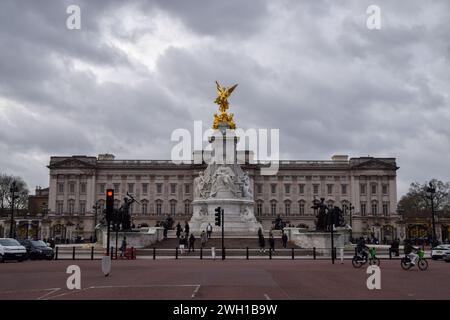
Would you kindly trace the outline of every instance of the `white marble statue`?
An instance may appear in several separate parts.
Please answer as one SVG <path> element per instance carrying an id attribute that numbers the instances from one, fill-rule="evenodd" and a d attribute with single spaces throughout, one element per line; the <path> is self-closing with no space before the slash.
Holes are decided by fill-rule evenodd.
<path id="1" fill-rule="evenodd" d="M 242 186 L 243 193 L 243 197 L 248 198 L 252 198 L 253 196 L 253 192 L 251 186 L 250 179 L 247 172 L 246 171 L 243 175 L 242 179 L 243 187 Z"/>
<path id="2" fill-rule="evenodd" d="M 232 170 L 228 167 L 221 166 L 217 169 L 212 177 L 211 182 L 211 189 L 210 196 L 214 198 L 219 190 L 224 190 L 229 191 L 233 194 L 236 194 L 236 188 L 234 178 L 234 174 Z"/>

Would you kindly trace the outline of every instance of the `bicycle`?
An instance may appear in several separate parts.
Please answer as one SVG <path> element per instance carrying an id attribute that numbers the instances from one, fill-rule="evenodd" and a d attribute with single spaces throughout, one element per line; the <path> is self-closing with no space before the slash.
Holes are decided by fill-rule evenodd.
<path id="1" fill-rule="evenodd" d="M 417 262 L 417 267 L 418 265 L 419 270 L 423 271 L 427 270 L 428 266 L 428 262 L 424 256 L 424 251 L 422 250 L 418 250 L 418 254 L 419 258 Z M 411 269 L 413 267 L 413 263 L 412 265 L 411 260 L 407 254 L 406 256 L 401 259 L 401 265 L 402 269 L 407 270 Z"/>
<path id="2" fill-rule="evenodd" d="M 376 256 L 376 252 L 375 248 L 370 248 L 369 250 L 369 254 L 368 258 L 367 256 L 362 257 L 358 255 L 355 255 L 352 260 L 352 263 L 353 267 L 358 268 L 362 267 L 362 266 L 368 262 L 369 262 L 369 265 L 375 265 L 379 266 L 380 264 L 380 259 Z"/>

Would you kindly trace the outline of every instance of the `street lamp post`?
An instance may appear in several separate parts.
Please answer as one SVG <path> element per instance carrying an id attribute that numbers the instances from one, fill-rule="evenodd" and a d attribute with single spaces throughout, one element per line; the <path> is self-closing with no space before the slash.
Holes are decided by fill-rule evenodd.
<path id="1" fill-rule="evenodd" d="M 97 210 L 100 209 L 100 205 L 97 200 L 93 206 L 94 212 L 94 230 L 93 241 L 94 243 L 97 242 L 97 232 L 96 228 L 97 224 Z"/>
<path id="2" fill-rule="evenodd" d="M 18 199 L 18 196 L 14 194 L 18 192 L 18 188 L 16 184 L 16 181 L 13 181 L 10 188 L 11 198 L 11 212 L 10 231 L 10 238 L 15 238 L 14 218 L 14 202 L 17 197 Z"/>
<path id="3" fill-rule="evenodd" d="M 432 246 L 434 246 L 436 242 L 436 236 L 435 221 L 434 202 L 434 196 L 436 192 L 436 189 L 432 182 L 430 182 L 428 187 L 427 188 L 427 193 L 429 193 L 429 197 L 431 201 L 431 205 L 432 223 Z"/>

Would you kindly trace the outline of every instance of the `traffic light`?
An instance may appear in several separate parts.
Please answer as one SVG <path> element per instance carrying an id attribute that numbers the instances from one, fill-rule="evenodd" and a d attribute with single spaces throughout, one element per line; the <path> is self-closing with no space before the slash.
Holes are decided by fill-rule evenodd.
<path id="1" fill-rule="evenodd" d="M 217 226 L 221 226 L 221 207 L 217 207 L 215 210 L 215 225 Z"/>
<path id="2" fill-rule="evenodd" d="M 106 194 L 106 217 L 107 221 L 111 221 L 113 217 L 114 209 L 114 190 L 112 189 L 107 189 Z"/>

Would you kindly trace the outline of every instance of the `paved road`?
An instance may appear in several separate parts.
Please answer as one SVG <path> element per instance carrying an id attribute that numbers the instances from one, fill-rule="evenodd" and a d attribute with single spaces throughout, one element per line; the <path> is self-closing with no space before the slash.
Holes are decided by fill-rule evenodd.
<path id="1" fill-rule="evenodd" d="M 368 290 L 366 286 L 367 275 L 365 268 L 355 270 L 349 261 L 332 265 L 330 261 L 296 260 L 249 260 L 203 261 L 202 260 L 155 260 L 113 261 L 112 274 L 105 278 L 101 272 L 100 261 L 30 261 L 0 264 L 0 300 L 7 299 L 223 299 L 383 299 L 450 299 L 450 264 L 440 261 L 431 261 L 429 270 L 422 272 L 417 269 L 405 271 L 400 268 L 399 261 L 382 260 L 381 269 L 381 290 Z M 66 283 L 67 278 L 66 267 L 72 264 L 79 265 L 82 273 L 81 290 L 67 290 Z"/>

